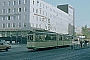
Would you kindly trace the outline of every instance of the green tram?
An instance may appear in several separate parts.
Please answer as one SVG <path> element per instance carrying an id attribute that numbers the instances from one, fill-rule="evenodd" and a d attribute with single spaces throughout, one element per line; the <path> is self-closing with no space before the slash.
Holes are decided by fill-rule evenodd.
<path id="1" fill-rule="evenodd" d="M 54 32 L 30 32 L 29 34 L 28 32 L 27 39 L 27 48 L 29 49 L 33 49 L 34 50 L 40 48 L 46 48 L 53 47 L 66 46 L 70 46 L 72 43 L 72 36 L 66 35 L 58 34 Z"/>

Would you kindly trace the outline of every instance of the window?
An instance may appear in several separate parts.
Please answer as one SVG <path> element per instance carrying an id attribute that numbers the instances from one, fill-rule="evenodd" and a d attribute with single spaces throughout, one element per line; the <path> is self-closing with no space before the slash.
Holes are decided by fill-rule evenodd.
<path id="1" fill-rule="evenodd" d="M 38 16 L 36 16 L 36 20 L 38 21 Z"/>
<path id="2" fill-rule="evenodd" d="M 2 5 L 5 6 L 5 2 L 3 2 Z"/>
<path id="3" fill-rule="evenodd" d="M 21 4 L 21 0 L 18 0 L 18 4 Z"/>
<path id="4" fill-rule="evenodd" d="M 40 9 L 40 13 L 41 15 L 41 11 Z"/>
<path id="5" fill-rule="evenodd" d="M 46 15 L 47 17 L 47 13 L 46 11 Z"/>
<path id="6" fill-rule="evenodd" d="M 27 11 L 27 7 L 24 7 L 24 12 Z"/>
<path id="7" fill-rule="evenodd" d="M 45 29 L 47 29 L 47 26 L 45 24 Z"/>
<path id="8" fill-rule="evenodd" d="M 43 3 L 43 7 L 44 9 L 44 5 Z"/>
<path id="9" fill-rule="evenodd" d="M 16 8 L 14 8 L 13 10 L 14 14 L 16 12 Z"/>
<path id="10" fill-rule="evenodd" d="M 34 4 L 34 0 L 33 1 L 33 6 Z"/>
<path id="11" fill-rule="evenodd" d="M 28 19 L 27 18 L 27 15 L 24 15 L 24 20 Z"/>
<path id="12" fill-rule="evenodd" d="M 16 20 L 16 16 L 13 16 L 13 20 Z"/>
<path id="13" fill-rule="evenodd" d="M 2 20 L 5 20 L 5 16 L 4 17 L 3 15 Z"/>
<path id="14" fill-rule="evenodd" d="M 10 0 L 9 2 L 8 0 L 8 6 L 12 5 L 11 4 Z"/>
<path id="15" fill-rule="evenodd" d="M 42 18 L 43 23 L 44 22 L 44 18 Z"/>
<path id="16" fill-rule="evenodd" d="M 34 27 L 34 23 L 33 22 L 31 26 Z"/>
<path id="17" fill-rule="evenodd" d="M 40 19 L 41 22 L 41 17 L 39 17 Z"/>
<path id="18" fill-rule="evenodd" d="M 10 27 L 10 23 L 9 22 L 7 27 Z"/>
<path id="19" fill-rule="evenodd" d="M 43 10 L 43 14 L 44 16 L 44 12 Z"/>
<path id="20" fill-rule="evenodd" d="M 50 23 L 50 19 L 48 19 L 48 23 Z"/>
<path id="21" fill-rule="evenodd" d="M 50 16 L 51 17 L 52 17 L 51 13 Z"/>
<path id="22" fill-rule="evenodd" d="M 34 21 L 34 17 L 33 15 L 33 19 Z"/>
<path id="23" fill-rule="evenodd" d="M 41 4 L 40 2 L 40 6 L 41 8 Z"/>
<path id="24" fill-rule="evenodd" d="M 34 13 L 34 9 L 33 7 L 33 11 Z"/>
<path id="25" fill-rule="evenodd" d="M 8 9 L 8 13 L 10 13 L 10 9 Z"/>
<path id="26" fill-rule="evenodd" d="M 8 20 L 10 20 L 10 16 L 8 16 Z"/>
<path id="27" fill-rule="evenodd" d="M 39 28 L 41 28 L 41 24 L 39 24 Z"/>
<path id="28" fill-rule="evenodd" d="M 18 20 L 21 20 L 21 15 L 18 15 Z"/>
<path id="29" fill-rule="evenodd" d="M 18 8 L 18 12 L 21 12 L 21 8 Z"/>
<path id="30" fill-rule="evenodd" d="M 26 27 L 26 23 L 24 23 L 24 27 Z"/>
<path id="31" fill-rule="evenodd" d="M 15 23 L 13 23 L 13 27 L 15 27 Z"/>
<path id="32" fill-rule="evenodd" d="M 39 3 L 39 1 L 36 2 Z"/>
<path id="33" fill-rule="evenodd" d="M 24 4 L 27 4 L 27 0 L 24 0 Z"/>
<path id="34" fill-rule="evenodd" d="M 21 23 L 18 23 L 18 27 L 21 27 Z"/>
<path id="35" fill-rule="evenodd" d="M 48 8 L 46 5 L 46 10 Z"/>
<path id="36" fill-rule="evenodd" d="M 4 24 L 3 22 L 2 27 L 5 28 L 5 23 Z"/>
<path id="37" fill-rule="evenodd" d="M 2 9 L 2 13 L 5 13 L 5 9 Z"/>
<path id="38" fill-rule="evenodd" d="M 36 9 L 36 13 L 38 13 L 38 9 Z"/>
<path id="39" fill-rule="evenodd" d="M 38 24 L 36 24 L 36 28 L 38 28 Z"/>
<path id="40" fill-rule="evenodd" d="M 37 2 L 37 6 L 38 6 L 39 2 L 38 0 Z"/>
<path id="41" fill-rule="evenodd" d="M 16 1 L 13 1 L 13 5 L 16 5 Z"/>
<path id="42" fill-rule="evenodd" d="M 50 10 L 51 11 L 52 11 L 51 7 Z"/>

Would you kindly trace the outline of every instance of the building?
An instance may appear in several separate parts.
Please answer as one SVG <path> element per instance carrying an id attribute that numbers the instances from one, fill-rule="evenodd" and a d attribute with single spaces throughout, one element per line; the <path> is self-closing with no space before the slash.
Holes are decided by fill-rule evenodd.
<path id="1" fill-rule="evenodd" d="M 70 35 L 74 35 L 75 29 L 75 28 L 74 24 L 75 26 L 74 21 L 74 9 L 71 5 L 67 4 L 63 5 L 59 5 L 56 7 L 63 11 L 67 13 L 68 15 L 68 19 L 67 17 L 68 21 L 68 34 Z M 64 18 L 66 18 L 65 16 Z"/>
<path id="2" fill-rule="evenodd" d="M 68 34 L 73 35 L 73 31 L 75 31 L 71 28 L 74 26 L 74 8 L 71 6 L 67 4 L 66 3 L 68 10 L 68 12 L 63 11 L 61 8 L 54 7 L 54 6 L 45 2 L 41 0 L 0 0 L 0 21 L 1 19 L 0 26 L 0 36 L 3 37 L 11 37 L 11 40 L 13 40 L 12 36 L 13 37 L 17 38 L 16 39 L 17 42 L 18 36 L 22 38 L 21 39 L 25 37 L 26 38 L 28 32 L 32 31 L 41 30 L 45 30 L 58 33 L 61 34 Z"/>

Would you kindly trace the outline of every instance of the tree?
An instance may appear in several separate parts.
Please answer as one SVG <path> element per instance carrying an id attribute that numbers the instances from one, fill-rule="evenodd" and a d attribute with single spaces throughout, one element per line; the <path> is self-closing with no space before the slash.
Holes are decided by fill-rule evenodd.
<path id="1" fill-rule="evenodd" d="M 86 38 L 90 38 L 90 29 L 86 27 L 88 26 L 86 24 L 83 28 L 82 26 L 82 33 Z"/>

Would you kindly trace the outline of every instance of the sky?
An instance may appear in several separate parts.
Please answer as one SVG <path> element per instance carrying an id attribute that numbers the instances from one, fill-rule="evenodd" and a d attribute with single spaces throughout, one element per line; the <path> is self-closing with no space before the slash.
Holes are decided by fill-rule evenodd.
<path id="1" fill-rule="evenodd" d="M 56 6 L 60 4 L 69 4 L 75 8 L 75 26 L 83 26 L 88 25 L 86 26 L 90 27 L 90 0 L 42 0 L 48 3 L 54 5 L 52 6 Z"/>

